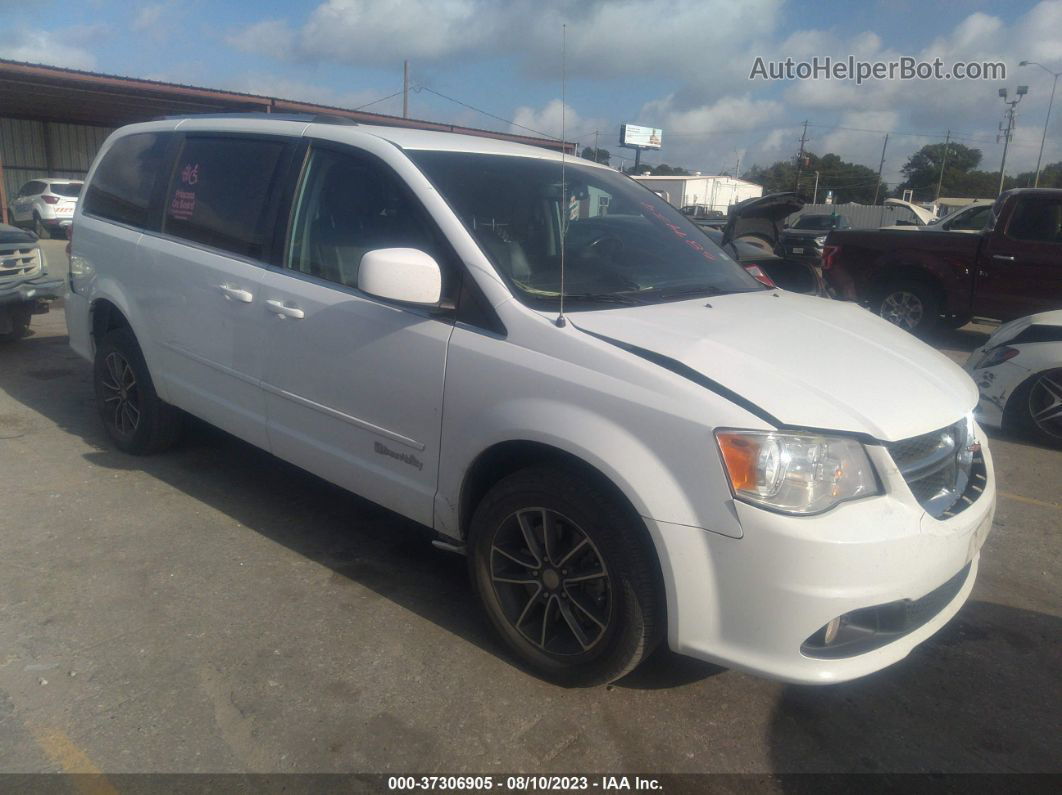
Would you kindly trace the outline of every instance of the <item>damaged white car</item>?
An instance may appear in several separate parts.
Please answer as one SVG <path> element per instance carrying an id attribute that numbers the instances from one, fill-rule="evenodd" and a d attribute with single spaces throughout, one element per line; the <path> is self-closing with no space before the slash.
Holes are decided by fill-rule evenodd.
<path id="1" fill-rule="evenodd" d="M 982 425 L 1028 433 L 1044 443 L 1062 447 L 1062 309 L 1027 316 L 1001 326 L 982 347 L 973 352 L 965 366 L 977 384 L 980 395 L 976 416 Z"/>

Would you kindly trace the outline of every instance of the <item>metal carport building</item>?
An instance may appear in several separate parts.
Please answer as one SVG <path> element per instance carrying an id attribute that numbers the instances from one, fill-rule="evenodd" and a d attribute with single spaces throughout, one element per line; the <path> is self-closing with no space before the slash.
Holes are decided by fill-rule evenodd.
<path id="1" fill-rule="evenodd" d="M 106 136 L 118 126 L 170 115 L 246 111 L 320 114 L 346 117 L 362 123 L 412 127 L 490 137 L 560 150 L 560 140 L 509 134 L 428 121 L 383 115 L 271 97 L 73 70 L 0 59 L 0 198 L 5 222 L 8 202 L 27 180 L 43 177 L 83 177 Z M 570 142 L 566 147 L 569 154 L 575 150 Z"/>

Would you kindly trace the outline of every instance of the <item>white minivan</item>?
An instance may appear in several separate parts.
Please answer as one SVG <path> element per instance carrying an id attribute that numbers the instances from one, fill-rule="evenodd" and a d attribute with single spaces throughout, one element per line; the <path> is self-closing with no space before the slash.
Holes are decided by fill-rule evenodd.
<path id="1" fill-rule="evenodd" d="M 604 166 L 492 138 L 303 118 L 248 115 L 175 119 L 123 127 L 107 140 L 91 170 L 75 217 L 67 314 L 71 346 L 92 362 L 99 413 L 117 447 L 132 454 L 160 451 L 176 438 L 185 411 L 434 530 L 440 543 L 468 554 L 471 577 L 494 627 L 523 664 L 548 679 L 573 686 L 610 682 L 630 671 L 664 638 L 676 652 L 790 682 L 831 683 L 862 676 L 901 659 L 955 615 L 970 593 L 996 504 L 992 460 L 973 415 L 978 390 L 957 364 L 857 306 L 767 288 L 728 257 L 682 214 L 636 182 Z"/>

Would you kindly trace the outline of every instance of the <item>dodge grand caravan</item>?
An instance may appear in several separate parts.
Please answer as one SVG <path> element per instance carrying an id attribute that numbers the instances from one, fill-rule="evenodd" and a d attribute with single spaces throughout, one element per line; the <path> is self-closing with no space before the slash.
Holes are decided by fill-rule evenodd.
<path id="1" fill-rule="evenodd" d="M 67 314 L 72 348 L 93 362 L 98 412 L 117 448 L 136 455 L 160 451 L 175 440 L 186 412 L 434 530 L 440 544 L 467 553 L 471 578 L 493 626 L 523 664 L 553 681 L 580 686 L 608 682 L 628 673 L 661 639 L 683 654 L 792 682 L 830 683 L 865 675 L 901 659 L 954 616 L 971 592 L 996 501 L 991 457 L 972 415 L 978 391 L 958 367 L 908 334 L 856 306 L 764 287 L 661 198 L 607 167 L 489 138 L 281 117 L 191 117 L 128 126 L 111 135 L 93 165 L 75 217 Z"/>

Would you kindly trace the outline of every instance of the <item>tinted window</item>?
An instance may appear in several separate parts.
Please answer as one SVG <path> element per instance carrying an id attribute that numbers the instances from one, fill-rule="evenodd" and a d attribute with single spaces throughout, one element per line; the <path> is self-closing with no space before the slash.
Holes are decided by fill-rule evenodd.
<path id="1" fill-rule="evenodd" d="M 20 192 L 20 196 L 30 196 L 37 195 L 43 192 L 44 188 L 44 183 L 37 181 L 33 181 L 26 183 Z"/>
<path id="2" fill-rule="evenodd" d="M 845 217 L 833 215 L 804 215 L 798 219 L 793 228 L 799 229 L 820 230 L 830 230 L 836 228 L 840 229 L 847 228 L 847 221 Z"/>
<path id="3" fill-rule="evenodd" d="M 84 212 L 103 218 L 139 227 L 151 228 L 149 214 L 153 195 L 157 185 L 164 181 L 168 168 L 165 158 L 166 148 L 172 134 L 167 133 L 140 133 L 121 138 L 112 145 L 97 168 L 84 200 Z"/>
<path id="4" fill-rule="evenodd" d="M 979 231 L 985 227 L 993 206 L 986 204 L 958 217 L 952 222 L 948 228 L 952 230 L 966 230 Z"/>
<path id="5" fill-rule="evenodd" d="M 554 307 L 561 293 L 561 250 L 565 252 L 564 294 L 567 301 L 588 308 L 670 300 L 701 294 L 758 290 L 763 288 L 680 212 L 636 182 L 609 169 L 568 163 L 562 186 L 561 163 L 551 159 L 451 152 L 415 151 L 409 153 L 442 194 L 521 301 L 537 306 Z"/>
<path id="6" fill-rule="evenodd" d="M 56 195 L 66 197 L 77 197 L 81 191 L 82 183 L 54 183 L 50 185 L 50 192 Z"/>
<path id="7" fill-rule="evenodd" d="M 1062 243 L 1062 201 L 1037 197 L 1020 200 L 1008 225 L 1007 235 L 1015 239 L 1039 242 Z"/>
<path id="8" fill-rule="evenodd" d="M 169 234 L 252 258 L 263 258 L 267 243 L 272 238 L 272 228 L 267 226 L 272 187 L 287 143 L 283 140 L 212 137 L 191 137 L 186 140 L 178 158 L 165 206 L 164 231 Z"/>
<path id="9" fill-rule="evenodd" d="M 359 266 L 365 253 L 375 249 L 399 247 L 420 249 L 431 255 L 445 268 L 446 258 L 443 245 L 425 213 L 394 174 L 382 164 L 368 157 L 322 149 L 313 151 L 298 199 L 287 264 L 289 268 L 351 287 L 357 287 Z"/>

